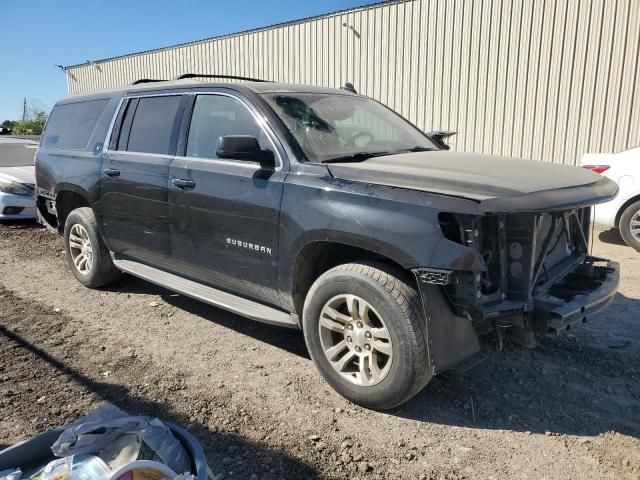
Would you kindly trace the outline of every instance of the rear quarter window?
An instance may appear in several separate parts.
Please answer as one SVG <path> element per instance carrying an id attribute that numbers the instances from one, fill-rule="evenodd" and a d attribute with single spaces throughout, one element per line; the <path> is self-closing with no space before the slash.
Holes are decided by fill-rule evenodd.
<path id="1" fill-rule="evenodd" d="M 83 102 L 63 104 L 55 106 L 48 119 L 45 131 L 43 135 L 42 145 L 47 148 L 83 150 L 87 148 L 92 133 L 100 117 L 109 101 L 108 99 L 103 99 Z"/>

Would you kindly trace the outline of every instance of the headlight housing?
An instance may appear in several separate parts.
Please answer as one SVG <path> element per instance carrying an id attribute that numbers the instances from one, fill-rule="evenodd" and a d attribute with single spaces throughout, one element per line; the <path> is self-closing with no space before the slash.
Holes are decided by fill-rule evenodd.
<path id="1" fill-rule="evenodd" d="M 0 178 L 0 192 L 10 194 L 24 196 L 33 196 L 34 192 L 33 188 L 27 185 L 19 183 L 9 180 Z"/>

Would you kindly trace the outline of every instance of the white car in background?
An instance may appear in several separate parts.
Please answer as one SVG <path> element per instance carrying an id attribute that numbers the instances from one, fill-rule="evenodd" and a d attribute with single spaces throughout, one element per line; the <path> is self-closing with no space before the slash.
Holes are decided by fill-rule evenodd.
<path id="1" fill-rule="evenodd" d="M 625 242 L 640 252 L 640 147 L 636 147 L 618 153 L 596 154 L 584 154 L 580 163 L 582 167 L 592 170 L 605 176 L 618 183 L 619 193 L 613 200 L 595 207 L 594 220 L 596 224 L 611 228 L 617 228 Z"/>
<path id="2" fill-rule="evenodd" d="M 36 215 L 35 210 L 35 172 L 33 166 L 25 166 L 23 167 L 0 167 L 0 221 L 7 220 L 34 219 Z"/>

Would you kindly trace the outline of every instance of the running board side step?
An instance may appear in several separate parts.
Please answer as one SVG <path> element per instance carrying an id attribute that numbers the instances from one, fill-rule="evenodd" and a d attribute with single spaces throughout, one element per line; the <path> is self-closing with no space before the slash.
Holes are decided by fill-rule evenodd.
<path id="1" fill-rule="evenodd" d="M 217 289 L 213 288 L 129 259 L 119 258 L 112 253 L 111 255 L 114 265 L 120 270 L 155 284 L 192 298 L 256 321 L 292 328 L 299 328 L 297 316 Z"/>

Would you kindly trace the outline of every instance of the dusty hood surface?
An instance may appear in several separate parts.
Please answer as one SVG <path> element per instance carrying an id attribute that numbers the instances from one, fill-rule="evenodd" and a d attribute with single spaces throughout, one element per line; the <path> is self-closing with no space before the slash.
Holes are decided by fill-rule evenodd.
<path id="1" fill-rule="evenodd" d="M 591 171 L 580 168 L 523 159 L 441 151 L 433 152 L 421 152 L 375 157 L 360 163 L 343 163 L 327 164 L 331 174 L 340 179 L 411 189 L 465 198 L 479 202 L 479 211 L 486 212 L 538 211 L 570 208 L 604 202 L 614 197 L 617 192 L 617 184 Z"/>

